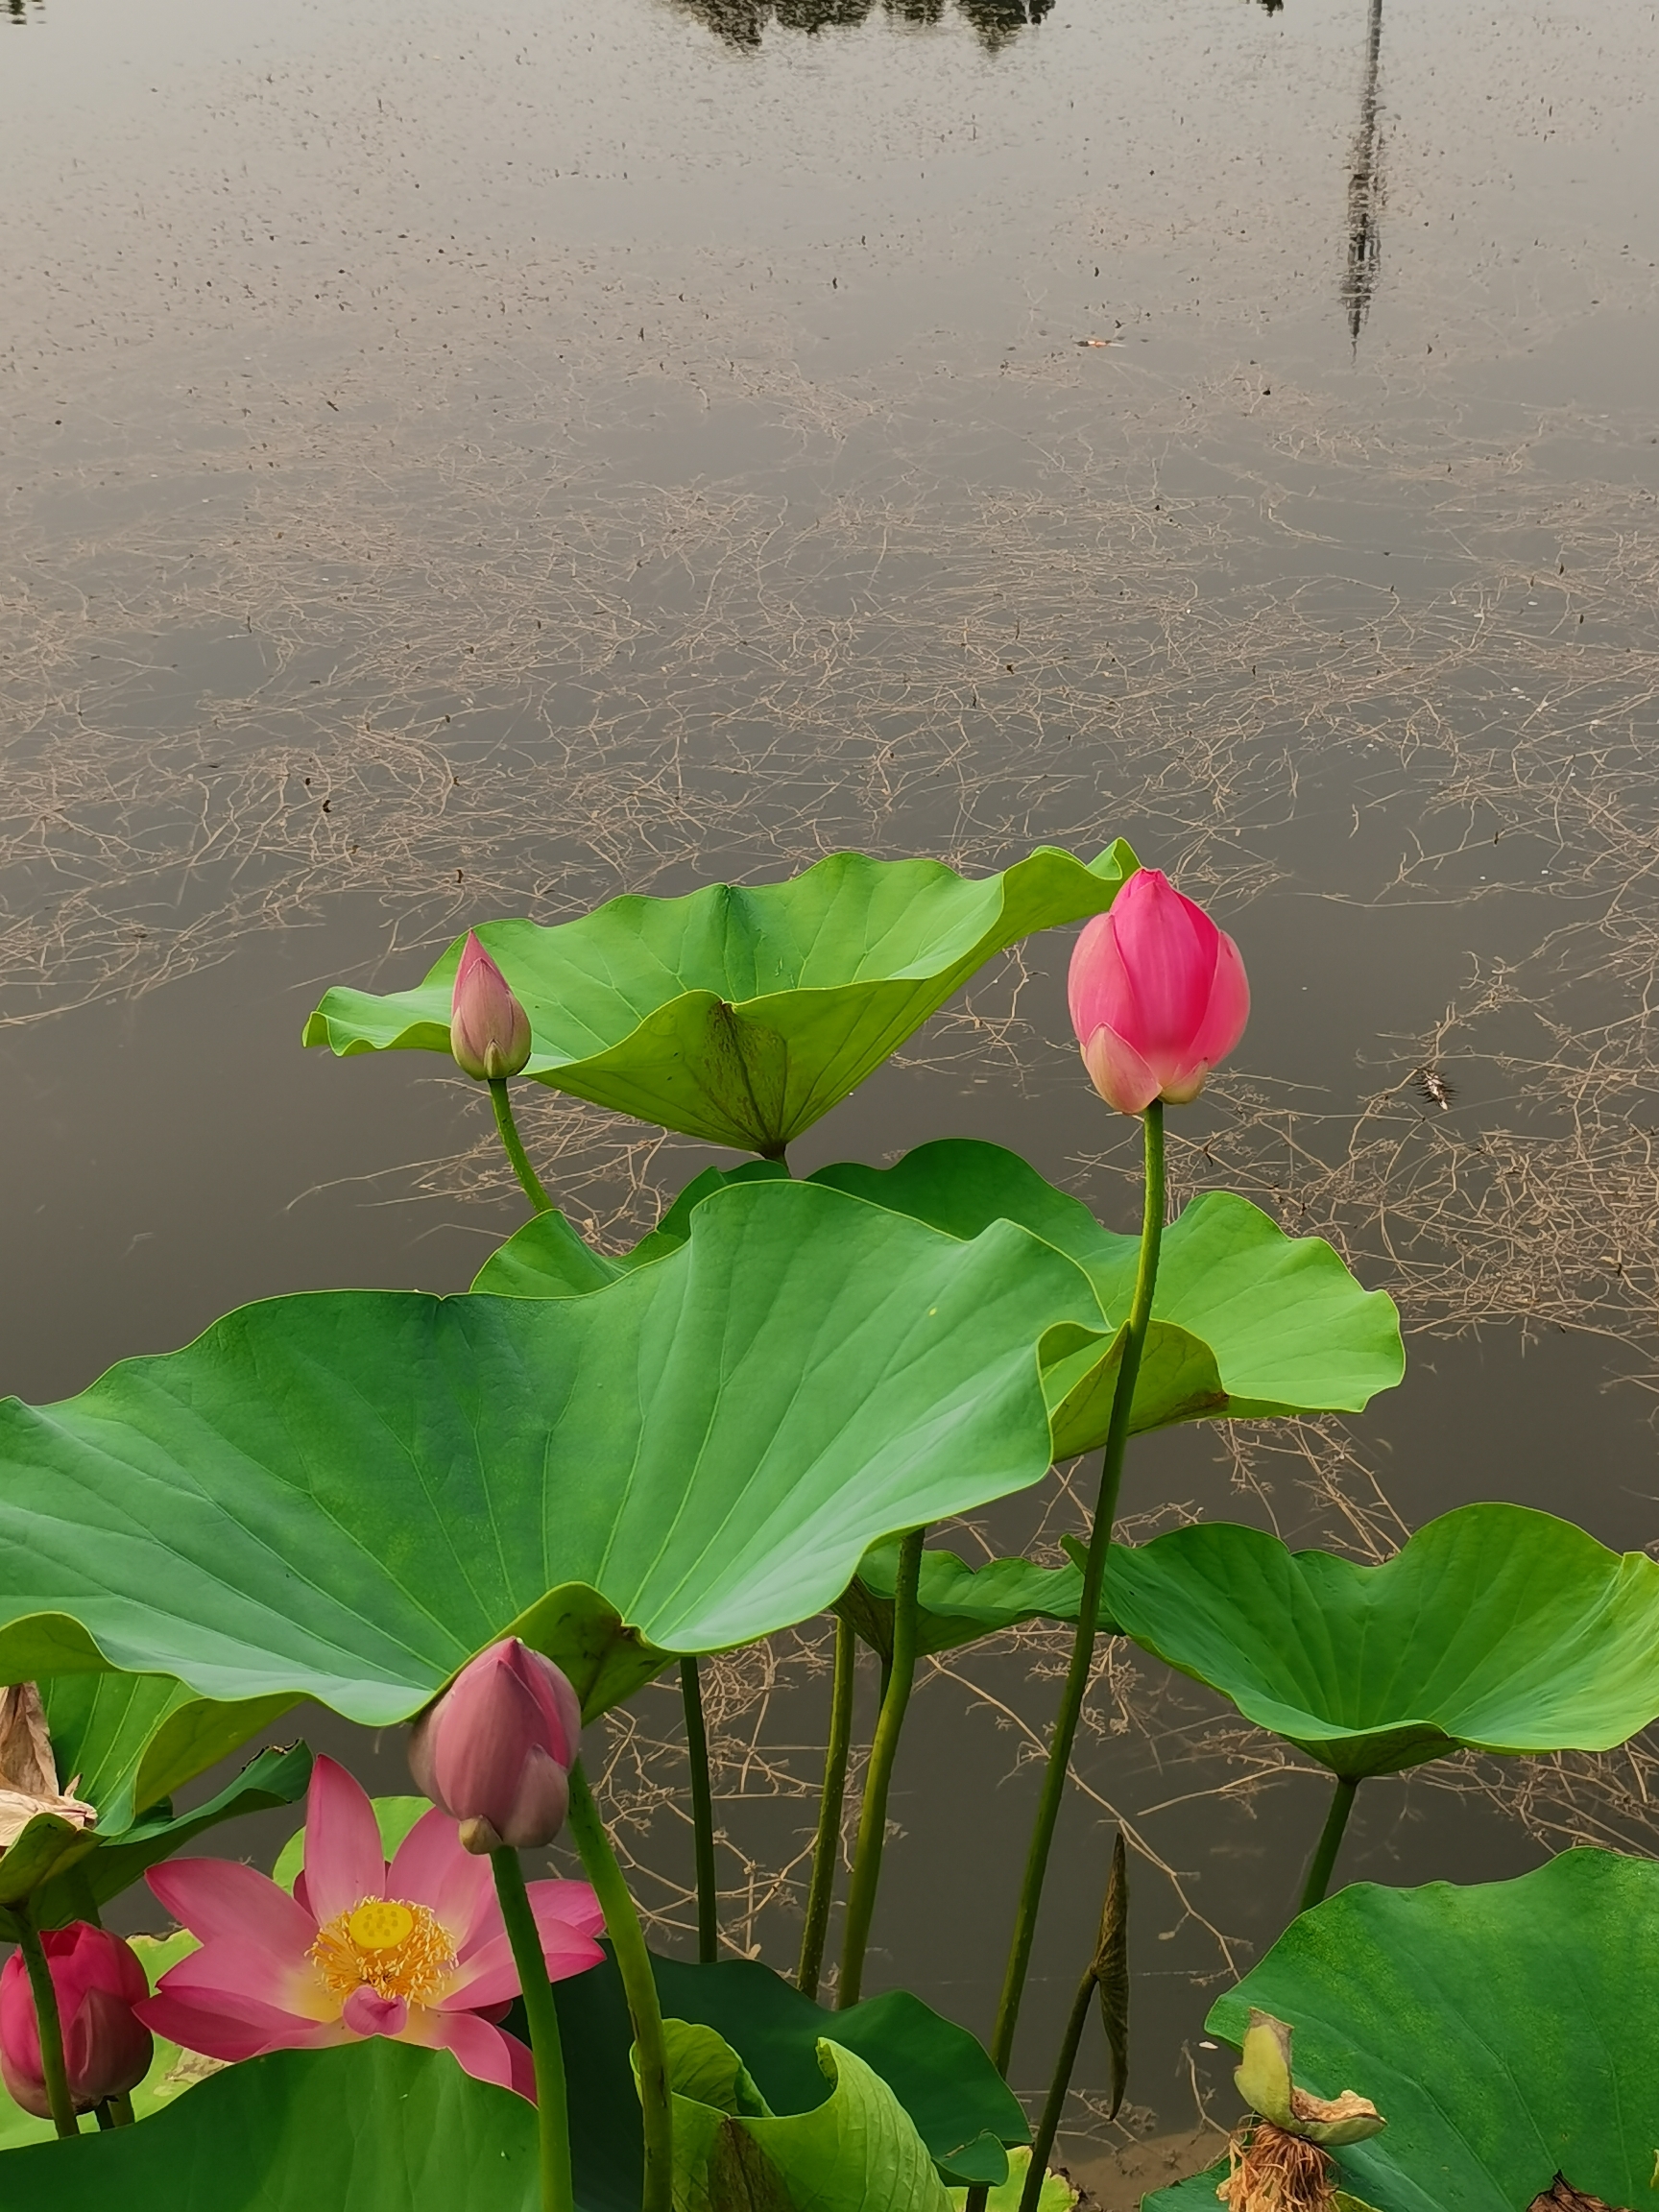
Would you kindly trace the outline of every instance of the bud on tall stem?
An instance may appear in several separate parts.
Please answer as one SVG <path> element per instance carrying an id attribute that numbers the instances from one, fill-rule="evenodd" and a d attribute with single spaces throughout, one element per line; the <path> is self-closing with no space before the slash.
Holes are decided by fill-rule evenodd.
<path id="1" fill-rule="evenodd" d="M 476 1080 L 502 1081 L 520 1072 L 532 1053 L 531 1026 L 527 1013 L 474 933 L 468 932 L 452 991 L 450 1036 L 452 1056 L 462 1070 Z"/>

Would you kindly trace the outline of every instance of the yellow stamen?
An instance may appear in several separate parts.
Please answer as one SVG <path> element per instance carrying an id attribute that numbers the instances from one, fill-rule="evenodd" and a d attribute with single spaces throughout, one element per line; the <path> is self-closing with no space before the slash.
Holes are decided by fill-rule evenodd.
<path id="1" fill-rule="evenodd" d="M 366 1984 L 381 1996 L 426 2004 L 442 1994 L 456 1964 L 452 1938 L 427 1905 L 369 1897 L 321 1927 L 309 1953 L 328 1991 L 343 1998 Z"/>

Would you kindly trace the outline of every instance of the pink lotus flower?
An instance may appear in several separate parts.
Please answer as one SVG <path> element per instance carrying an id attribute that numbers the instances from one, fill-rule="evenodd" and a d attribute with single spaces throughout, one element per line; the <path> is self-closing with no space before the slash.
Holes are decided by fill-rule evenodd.
<path id="1" fill-rule="evenodd" d="M 420 1790 L 460 1823 L 460 1841 L 469 1851 L 545 1846 L 564 1825 L 568 1807 L 567 1770 L 579 1751 L 581 1710 L 574 1689 L 558 1667 L 516 1639 L 507 1637 L 475 1657 L 418 1723 L 409 1744 L 409 1766 Z"/>
<path id="2" fill-rule="evenodd" d="M 466 941 L 453 985 L 450 1034 L 452 1056 L 464 1071 L 477 1080 L 500 1080 L 519 1073 L 533 1050 L 529 1017 L 508 986 L 502 973 L 470 930 Z"/>
<path id="3" fill-rule="evenodd" d="M 1070 962 L 1069 991 L 1071 1018 L 1089 1073 L 1100 1094 L 1120 1113 L 1140 1114 L 1156 1098 L 1182 1104 L 1198 1096 L 1212 1068 L 1239 1041 L 1249 1015 L 1249 988 L 1238 947 L 1196 903 L 1180 894 L 1159 871 L 1142 869 L 1133 875 L 1109 910 L 1085 925 Z"/>
<path id="4" fill-rule="evenodd" d="M 153 2054 L 153 2038 L 134 2009 L 149 1996 L 148 1979 L 134 1953 L 122 1938 L 82 1921 L 42 1933 L 41 1941 L 58 2002 L 70 2100 L 79 2112 L 135 2087 L 148 2070 Z M 14 1952 L 0 1971 L 0 2078 L 17 2105 L 40 2118 L 51 2117 L 41 2063 L 36 2013 L 23 1957 Z"/>
<path id="5" fill-rule="evenodd" d="M 247 1865 L 221 1860 L 176 1861 L 153 1867 L 145 1878 L 164 1908 L 202 1940 L 202 1947 L 165 1974 L 139 2015 L 156 2032 L 209 2056 L 235 2062 L 281 2048 L 313 2049 L 378 2034 L 450 2049 L 468 2073 L 534 2099 L 531 2053 L 495 2025 L 520 1989 L 487 1860 L 461 1849 L 452 1819 L 437 1809 L 418 1821 L 387 1865 L 370 1799 L 344 1767 L 319 1757 L 308 1792 L 304 1864 L 292 1895 Z M 599 1963 L 602 1913 L 586 1883 L 550 1879 L 528 1886 L 549 1977 L 562 1980 Z"/>

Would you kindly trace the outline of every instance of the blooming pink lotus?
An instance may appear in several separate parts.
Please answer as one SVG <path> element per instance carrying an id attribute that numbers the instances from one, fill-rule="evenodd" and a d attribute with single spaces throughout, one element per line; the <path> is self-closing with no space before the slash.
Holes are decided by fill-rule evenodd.
<path id="1" fill-rule="evenodd" d="M 1141 1114 L 1155 1098 L 1182 1104 L 1198 1096 L 1212 1068 L 1239 1041 L 1249 1015 L 1249 987 L 1238 947 L 1194 902 L 1181 895 L 1159 871 L 1142 869 L 1133 875 L 1109 910 L 1085 925 L 1074 950 L 1068 981 L 1071 1018 L 1091 1078 L 1109 1105 L 1125 1114 Z"/>
<path id="2" fill-rule="evenodd" d="M 529 1016 L 509 987 L 502 973 L 472 931 L 468 932 L 453 985 L 450 1031 L 451 1054 L 462 1070 L 477 1080 L 500 1080 L 519 1073 L 533 1050 Z"/>
<path id="3" fill-rule="evenodd" d="M 80 2112 L 134 2088 L 148 2070 L 153 2054 L 153 2038 L 136 2012 L 149 1994 L 148 1979 L 134 1953 L 122 1938 L 85 1922 L 42 1932 L 40 1938 L 58 2003 L 70 2101 Z M 34 2000 L 22 1953 L 14 1951 L 0 1971 L 0 2076 L 15 2103 L 39 2118 L 50 2117 Z"/>
<path id="4" fill-rule="evenodd" d="M 437 1808 L 420 1818 L 387 1865 L 371 1800 L 352 1777 L 333 1761 L 318 1758 L 308 1792 L 303 1869 L 292 1894 L 246 1865 L 223 1860 L 176 1861 L 151 1868 L 146 1880 L 163 1907 L 202 1940 L 202 1948 L 167 1972 L 138 2015 L 157 2033 L 209 2056 L 235 2062 L 281 2048 L 314 2049 L 379 2034 L 450 2049 L 468 2073 L 535 2099 L 530 2050 L 495 2026 L 520 1988 L 494 1890 L 490 1861 L 461 1848 L 453 1819 Z M 549 1979 L 565 1979 L 599 1963 L 602 1916 L 591 1887 L 582 1882 L 548 1880 L 528 1885 Z"/>

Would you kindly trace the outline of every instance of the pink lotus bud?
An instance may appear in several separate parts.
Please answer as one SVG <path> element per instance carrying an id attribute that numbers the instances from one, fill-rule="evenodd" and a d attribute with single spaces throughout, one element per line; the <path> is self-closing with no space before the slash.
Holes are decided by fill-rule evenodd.
<path id="1" fill-rule="evenodd" d="M 459 1839 L 467 1850 L 482 1854 L 502 1846 L 536 1847 L 550 1842 L 564 1824 L 568 1806 L 567 1770 L 578 1756 L 581 1725 L 580 1704 L 569 1681 L 555 1665 L 513 1637 L 479 1653 L 419 1721 L 410 1740 L 409 1764 L 420 1790 L 459 1822 Z"/>
<path id="2" fill-rule="evenodd" d="M 464 1071 L 477 1080 L 502 1079 L 519 1073 L 533 1050 L 529 1016 L 509 988 L 501 972 L 473 933 L 469 931 L 453 985 L 450 1034 L 452 1056 Z"/>
<path id="3" fill-rule="evenodd" d="M 1070 1010 L 1086 1067 L 1099 1094 L 1119 1113 L 1140 1114 L 1156 1098 L 1182 1104 L 1197 1097 L 1212 1068 L 1238 1043 L 1249 1016 L 1249 988 L 1238 947 L 1196 903 L 1176 891 L 1162 873 L 1143 868 L 1133 875 L 1109 910 L 1086 924 L 1073 951 L 1069 979 Z"/>
<path id="4" fill-rule="evenodd" d="M 41 1942 L 58 2000 L 69 2092 L 75 2109 L 83 2111 L 136 2086 L 149 2069 L 153 2054 L 153 2036 L 133 2011 L 150 1994 L 146 1974 L 130 1946 L 120 1937 L 84 1922 L 42 1933 Z M 22 1954 L 13 1952 L 0 1971 L 0 2077 L 16 2104 L 39 2118 L 50 2117 L 33 1993 Z"/>

